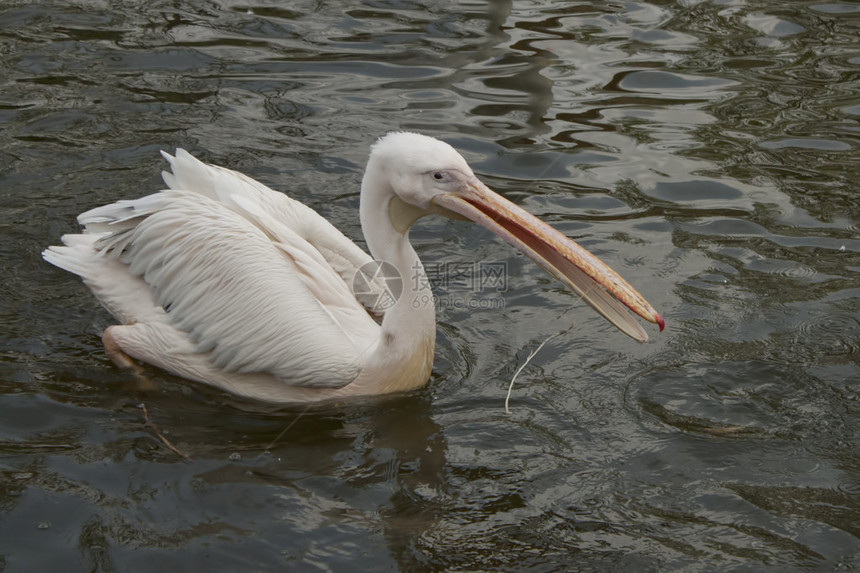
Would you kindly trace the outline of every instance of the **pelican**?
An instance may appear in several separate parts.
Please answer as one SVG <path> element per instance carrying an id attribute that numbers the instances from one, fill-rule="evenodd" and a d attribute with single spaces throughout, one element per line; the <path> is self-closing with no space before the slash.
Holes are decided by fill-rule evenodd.
<path id="1" fill-rule="evenodd" d="M 63 246 L 48 247 L 42 254 L 47 262 L 80 276 L 102 305 L 120 322 L 105 329 L 102 340 L 107 354 L 119 367 L 136 368 L 135 359 L 190 380 L 208 384 L 247 398 L 273 403 L 304 402 L 406 391 L 426 385 L 431 372 L 435 345 L 435 311 L 426 274 L 408 238 L 410 226 L 424 215 L 436 214 L 475 222 L 504 239 L 580 295 L 591 306 L 624 333 L 643 343 L 648 337 L 627 309 L 664 329 L 663 319 L 636 290 L 596 257 L 547 224 L 489 189 L 476 177 L 462 156 L 446 143 L 417 133 L 395 132 L 382 137 L 373 145 L 361 184 L 360 222 L 371 257 L 312 209 L 238 172 L 201 162 L 183 149 L 163 155 L 172 169 L 161 173 L 168 189 L 137 199 L 120 201 L 84 212 L 77 218 L 84 231 L 62 237 Z M 370 264 L 397 271 L 403 291 L 368 309 L 354 293 L 357 277 L 375 292 L 388 289 L 388 276 L 362 272 Z"/>

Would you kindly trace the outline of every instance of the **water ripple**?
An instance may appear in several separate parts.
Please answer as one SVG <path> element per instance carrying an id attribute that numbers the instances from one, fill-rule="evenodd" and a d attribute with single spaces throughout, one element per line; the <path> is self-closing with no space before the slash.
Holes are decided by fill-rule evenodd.
<path id="1" fill-rule="evenodd" d="M 812 359 L 822 356 L 831 357 L 843 356 L 848 357 L 860 355 L 860 321 L 855 313 L 838 312 L 812 317 L 800 323 L 797 329 L 797 350 L 799 357 L 806 357 Z"/>
<path id="2" fill-rule="evenodd" d="M 626 2 L 394 0 L 351 3 L 257 1 L 85 3 L 57 0 L 50 3 L 6 2 L 0 9 L 0 186 L 5 192 L 0 228 L 7 280 L 0 298 L 2 431 L 0 473 L 0 536 L 15 552 L 0 552 L 0 569 L 61 570 L 74 561 L 92 570 L 161 568 L 165 559 L 189 571 L 208 558 L 231 570 L 280 570 L 298 563 L 322 569 L 557 569 L 562 562 L 593 570 L 835 570 L 853 565 L 860 550 L 856 529 L 860 267 L 857 71 L 858 6 L 852 2 Z M 247 172 L 317 208 L 354 239 L 360 237 L 356 196 L 370 141 L 392 129 L 415 129 L 454 143 L 489 184 L 604 257 L 667 317 L 667 330 L 646 345 L 629 344 L 551 280 L 480 229 L 427 218 L 411 232 L 424 261 L 507 260 L 509 284 L 504 312 L 441 309 L 436 364 L 428 390 L 393 400 L 273 413 L 152 371 L 161 390 L 143 394 L 105 359 L 98 335 L 109 320 L 78 281 L 42 264 L 38 252 L 75 228 L 74 215 L 92 206 L 158 189 L 158 150 L 184 146 L 210 161 Z M 502 413 L 503 392 L 520 359 L 575 317 L 576 329 L 541 352 L 519 378 L 513 416 Z M 154 421 L 195 459 L 182 463 L 156 438 L 141 416 L 139 401 L 147 401 Z"/>

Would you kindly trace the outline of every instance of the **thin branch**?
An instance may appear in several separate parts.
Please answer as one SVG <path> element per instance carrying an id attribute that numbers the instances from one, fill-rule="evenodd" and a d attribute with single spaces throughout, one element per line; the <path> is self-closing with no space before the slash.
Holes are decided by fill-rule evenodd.
<path id="1" fill-rule="evenodd" d="M 187 461 L 193 461 L 190 457 L 176 447 L 165 437 L 156 424 L 152 421 L 145 403 L 141 403 L 142 410 L 145 418 L 145 425 L 152 429 L 162 442 L 172 451 Z"/>
<path id="2" fill-rule="evenodd" d="M 305 407 L 279 434 L 269 445 L 265 450 L 271 451 L 274 447 L 298 421 L 305 413 L 309 410 L 313 403 L 308 403 Z"/>
<path id="3" fill-rule="evenodd" d="M 543 347 L 546 344 L 552 339 L 568 332 L 573 328 L 574 323 L 570 323 L 572 324 L 566 329 L 550 336 L 541 343 L 536 349 L 531 352 L 522 365 L 518 368 L 513 376 L 508 389 L 505 401 L 505 412 L 510 415 L 509 403 L 514 383 L 519 374 L 525 367 Z"/>

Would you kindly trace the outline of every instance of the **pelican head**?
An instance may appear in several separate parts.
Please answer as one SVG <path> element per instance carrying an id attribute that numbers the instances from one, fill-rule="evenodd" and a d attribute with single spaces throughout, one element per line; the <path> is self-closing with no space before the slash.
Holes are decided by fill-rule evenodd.
<path id="1" fill-rule="evenodd" d="M 581 296 L 587 303 L 624 333 L 641 342 L 647 341 L 647 334 L 625 309 L 630 310 L 663 330 L 664 320 L 638 292 L 614 271 L 588 251 L 536 217 L 494 192 L 477 178 L 463 157 L 450 144 L 416 133 L 397 132 L 384 136 L 373 147 L 362 184 L 361 220 L 371 253 L 376 259 L 384 258 L 380 244 L 393 242 L 394 237 L 386 237 L 386 229 L 405 237 L 410 226 L 421 217 L 432 214 L 474 222 L 486 228 L 518 249 Z"/>

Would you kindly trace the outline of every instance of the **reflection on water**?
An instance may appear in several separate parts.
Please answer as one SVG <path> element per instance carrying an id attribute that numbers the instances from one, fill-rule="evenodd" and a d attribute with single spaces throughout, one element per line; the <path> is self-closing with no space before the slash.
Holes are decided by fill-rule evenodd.
<path id="1" fill-rule="evenodd" d="M 0 187 L 3 191 L 0 408 L 0 569 L 56 570 L 74 562 L 92 570 L 190 568 L 277 570 L 287 566 L 322 569 L 645 570 L 831 570 L 860 563 L 860 458 L 857 453 L 860 358 L 858 88 L 860 9 L 850 2 L 507 2 L 391 1 L 353 5 L 232 1 L 132 2 L 123 6 L 9 3 L 0 8 Z M 411 236 L 426 263 L 507 261 L 505 310 L 441 309 L 435 371 L 428 390 L 393 399 L 273 412 L 152 371 L 158 390 L 140 390 L 104 358 L 98 335 L 110 320 L 76 279 L 41 263 L 37 253 L 74 227 L 76 213 L 111 200 L 139 196 L 158 188 L 159 150 L 183 146 L 206 159 L 247 173 L 310 204 L 358 241 L 357 190 L 368 144 L 393 128 L 417 130 L 451 141 L 493 187 L 598 253 L 644 293 L 667 319 L 667 331 L 645 346 L 621 338 L 556 283 L 479 229 L 437 219 L 420 223 Z M 506 385 L 532 349 L 573 321 L 573 333 L 553 339 L 517 378 L 510 416 L 502 410 Z M 192 459 L 188 463 L 168 449 L 159 433 Z"/>

